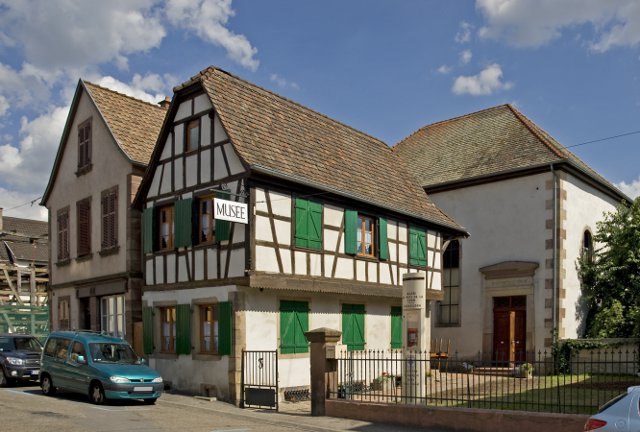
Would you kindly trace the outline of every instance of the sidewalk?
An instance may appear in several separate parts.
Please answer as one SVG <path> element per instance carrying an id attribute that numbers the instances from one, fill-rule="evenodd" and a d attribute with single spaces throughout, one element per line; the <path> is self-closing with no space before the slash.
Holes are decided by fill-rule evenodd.
<path id="1" fill-rule="evenodd" d="M 293 430 L 326 432 L 341 431 L 358 431 L 375 432 L 390 431 L 413 432 L 445 432 L 441 430 L 410 428 L 384 424 L 377 424 L 361 421 L 328 417 L 311 417 L 310 401 L 296 402 L 282 402 L 279 412 L 255 409 L 241 409 L 225 402 L 204 400 L 189 396 L 166 393 L 159 399 L 158 404 L 166 403 L 170 404 L 188 406 L 210 411 L 242 419 L 253 424 L 260 424 L 280 427 Z"/>

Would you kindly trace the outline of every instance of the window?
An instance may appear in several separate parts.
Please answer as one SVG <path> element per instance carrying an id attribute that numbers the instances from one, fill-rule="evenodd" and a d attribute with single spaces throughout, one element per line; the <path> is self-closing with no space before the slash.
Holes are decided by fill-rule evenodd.
<path id="1" fill-rule="evenodd" d="M 391 309 L 391 349 L 402 349 L 402 308 L 399 306 L 392 306 Z"/>
<path id="2" fill-rule="evenodd" d="M 166 206 L 158 209 L 159 245 L 159 250 L 173 249 L 174 245 L 174 206 Z"/>
<path id="3" fill-rule="evenodd" d="M 70 329 L 70 298 L 67 296 L 58 298 L 58 329 Z"/>
<path id="4" fill-rule="evenodd" d="M 358 214 L 358 211 L 346 209 L 344 214 L 345 244 L 345 253 L 351 255 L 357 255 L 371 257 L 377 257 L 381 260 L 389 260 L 387 226 L 387 222 L 385 218 L 376 218 Z"/>
<path id="5" fill-rule="evenodd" d="M 348 351 L 360 350 L 364 350 L 365 343 L 364 322 L 364 318 L 365 312 L 364 305 L 360 304 L 342 304 L 342 343 L 347 346 Z"/>
<path id="6" fill-rule="evenodd" d="M 296 198 L 295 203 L 295 246 L 298 247 L 320 250 L 322 246 L 322 205 L 318 203 L 300 198 Z"/>
<path id="7" fill-rule="evenodd" d="M 286 301 L 284 300 L 280 302 L 280 350 L 282 354 L 286 354 L 307 353 L 309 350 L 308 343 L 304 333 L 308 331 L 308 311 L 309 309 L 308 302 L 300 301 Z"/>
<path id="8" fill-rule="evenodd" d="M 459 307 L 460 295 L 460 270 L 459 266 L 460 258 L 460 248 L 458 240 L 452 240 L 443 254 L 443 292 L 444 296 L 442 301 L 438 302 L 438 321 L 440 325 L 449 325 L 451 326 L 460 324 L 460 311 Z"/>
<path id="9" fill-rule="evenodd" d="M 411 266 L 426 267 L 426 231 L 411 227 L 409 233 L 409 263 Z"/>
<path id="10" fill-rule="evenodd" d="M 200 339 L 200 352 L 206 354 L 217 354 L 219 346 L 219 328 L 218 315 L 219 313 L 217 305 L 211 304 L 207 305 L 199 305 L 200 319 L 200 330 L 201 334 Z"/>
<path id="11" fill-rule="evenodd" d="M 161 321 L 161 327 L 160 331 L 161 341 L 161 352 L 168 353 L 176 353 L 176 306 L 160 307 Z"/>
<path id="12" fill-rule="evenodd" d="M 102 249 L 105 250 L 116 247 L 118 242 L 117 235 L 117 206 L 118 188 L 115 187 L 103 192 L 101 201 L 102 207 Z"/>
<path id="13" fill-rule="evenodd" d="M 197 149 L 199 145 L 200 135 L 200 119 L 195 119 L 187 123 L 186 129 L 186 133 L 185 144 L 186 152 L 192 151 Z"/>
<path id="14" fill-rule="evenodd" d="M 91 132 L 91 118 L 78 126 L 78 169 L 80 173 L 83 168 L 85 169 L 89 168 L 91 164 L 91 143 L 92 139 Z"/>
<path id="15" fill-rule="evenodd" d="M 65 208 L 58 210 L 57 217 L 57 236 L 58 246 L 57 244 L 58 261 L 64 261 L 70 259 L 69 246 L 69 207 L 65 207 Z"/>
<path id="16" fill-rule="evenodd" d="M 214 205 L 214 196 L 208 196 L 199 199 L 199 210 L 198 219 L 199 223 L 198 234 L 198 243 L 209 243 L 215 241 Z"/>
<path id="17" fill-rule="evenodd" d="M 72 346 L 72 348 L 70 357 L 71 361 L 75 362 L 79 362 L 79 357 L 83 357 L 86 362 L 86 354 L 84 346 L 81 342 L 77 341 L 75 341 Z"/>
<path id="18" fill-rule="evenodd" d="M 77 256 L 82 257 L 90 254 L 91 250 L 91 198 L 87 198 L 78 202 L 77 203 Z"/>
<path id="19" fill-rule="evenodd" d="M 582 260 L 587 263 L 591 263 L 593 260 L 593 254 L 594 254 L 592 234 L 589 230 L 585 230 L 583 234 L 582 251 Z"/>
<path id="20" fill-rule="evenodd" d="M 101 327 L 102 331 L 114 336 L 123 338 L 126 334 L 125 329 L 125 299 L 124 295 L 114 295 L 116 296 L 103 297 L 101 300 Z"/>
<path id="21" fill-rule="evenodd" d="M 357 244 L 357 253 L 360 255 L 375 257 L 374 241 L 375 224 L 373 219 L 369 217 L 358 215 Z"/>

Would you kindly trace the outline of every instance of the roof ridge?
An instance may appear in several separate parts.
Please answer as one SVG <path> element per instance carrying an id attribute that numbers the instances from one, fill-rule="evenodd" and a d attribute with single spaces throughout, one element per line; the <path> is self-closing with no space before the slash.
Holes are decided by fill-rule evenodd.
<path id="1" fill-rule="evenodd" d="M 567 156 L 565 155 L 542 134 L 534 127 L 535 123 L 514 107 L 510 104 L 507 105 L 511 111 L 522 124 L 544 144 L 557 156 L 563 159 L 567 159 Z M 561 147 L 564 149 L 564 146 Z"/>
<path id="2" fill-rule="evenodd" d="M 461 120 L 478 114 L 487 111 L 510 106 L 510 104 L 502 104 L 500 105 L 492 106 L 475 111 L 450 118 L 430 123 L 421 127 L 410 134 L 394 145 L 393 148 L 394 149 L 399 145 L 411 137 L 428 128 L 435 126 L 453 122 Z"/>
<path id="3" fill-rule="evenodd" d="M 137 102 L 148 105 L 159 110 L 166 111 L 166 109 L 154 103 L 148 102 L 138 98 L 129 95 L 124 93 L 119 92 L 110 88 L 102 86 L 86 80 L 81 79 L 83 84 L 87 84 L 110 92 Z"/>
<path id="4" fill-rule="evenodd" d="M 265 92 L 286 102 L 304 110 L 324 118 L 331 122 L 345 127 L 357 133 L 379 142 L 388 148 L 392 148 L 388 144 L 381 139 L 340 121 L 326 115 L 279 94 L 273 91 L 246 80 L 223 69 L 211 65 L 183 84 L 189 84 L 198 79 L 201 80 L 204 75 L 209 71 L 219 71 L 229 76 L 249 85 L 251 87 Z"/>

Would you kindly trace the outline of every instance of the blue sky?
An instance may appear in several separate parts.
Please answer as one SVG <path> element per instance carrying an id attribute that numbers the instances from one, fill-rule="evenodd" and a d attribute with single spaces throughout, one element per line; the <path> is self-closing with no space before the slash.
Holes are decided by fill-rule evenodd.
<path id="1" fill-rule="evenodd" d="M 212 64 L 379 138 L 392 145 L 423 125 L 500 104 L 511 103 L 567 147 L 640 130 L 640 2 L 633 0 L 480 0 L 472 1 L 384 0 L 262 1 L 240 0 L 0 0 L 0 204 L 6 215 L 46 219 L 46 212 L 36 204 L 46 185 L 77 80 L 82 78 L 155 103 L 172 93 L 171 88 Z M 570 148 L 573 152 L 632 197 L 640 195 L 640 133 Z"/>

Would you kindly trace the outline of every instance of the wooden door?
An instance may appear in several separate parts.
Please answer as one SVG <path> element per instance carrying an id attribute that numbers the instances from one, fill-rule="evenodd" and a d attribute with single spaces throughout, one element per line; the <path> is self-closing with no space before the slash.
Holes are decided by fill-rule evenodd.
<path id="1" fill-rule="evenodd" d="M 496 364 L 507 364 L 517 362 L 525 361 L 526 357 L 526 297 L 522 296 L 515 297 L 498 297 L 494 298 L 494 329 L 493 352 L 493 359 Z"/>

